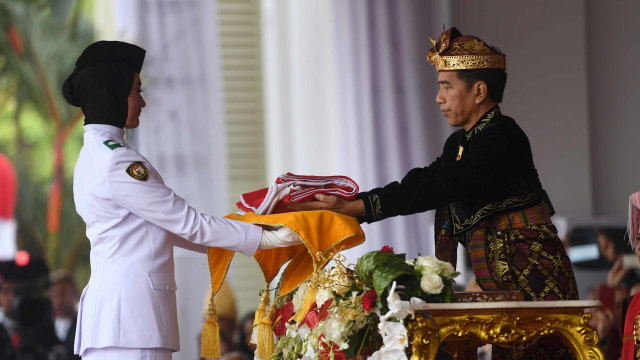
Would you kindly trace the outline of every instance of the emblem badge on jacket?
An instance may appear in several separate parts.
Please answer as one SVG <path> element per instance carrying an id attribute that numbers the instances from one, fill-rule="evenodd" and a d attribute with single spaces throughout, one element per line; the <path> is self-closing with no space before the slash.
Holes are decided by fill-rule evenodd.
<path id="1" fill-rule="evenodd" d="M 130 164 L 126 170 L 127 174 L 128 174 L 133 178 L 140 181 L 147 181 L 148 179 L 148 172 L 146 166 L 141 162 L 134 162 Z"/>

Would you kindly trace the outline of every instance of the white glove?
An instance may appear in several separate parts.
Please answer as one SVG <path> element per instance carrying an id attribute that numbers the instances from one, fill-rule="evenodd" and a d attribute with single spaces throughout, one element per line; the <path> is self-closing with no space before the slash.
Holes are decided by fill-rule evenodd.
<path id="1" fill-rule="evenodd" d="M 264 230 L 263 228 L 262 237 L 258 249 L 270 249 L 282 247 L 288 247 L 297 245 L 302 244 L 302 242 L 298 235 L 286 227 L 281 227 L 276 230 Z"/>

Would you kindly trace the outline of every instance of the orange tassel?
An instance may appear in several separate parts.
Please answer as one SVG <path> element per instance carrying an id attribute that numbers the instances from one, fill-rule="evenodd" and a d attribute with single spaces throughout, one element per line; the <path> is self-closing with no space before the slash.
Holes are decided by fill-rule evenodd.
<path id="1" fill-rule="evenodd" d="M 215 296 L 213 290 L 212 292 L 207 311 L 205 315 L 206 319 L 202 327 L 201 342 L 201 358 L 219 358 L 221 355 L 219 326 L 217 322 L 217 316 L 214 299 Z"/>
<path id="2" fill-rule="evenodd" d="M 255 313 L 254 317 L 253 330 L 257 330 L 260 323 L 265 315 L 266 310 L 270 303 L 270 297 L 269 293 L 268 284 L 267 283 L 265 290 L 261 291 L 261 296 L 260 303 Z M 251 342 L 252 344 L 256 344 L 254 341 L 252 335 Z"/>
<path id="3" fill-rule="evenodd" d="M 260 322 L 258 326 L 258 348 L 257 346 L 258 357 L 262 359 L 270 359 L 275 349 L 274 336 L 272 328 L 272 320 L 275 313 L 275 306 L 271 306 L 264 316 Z"/>

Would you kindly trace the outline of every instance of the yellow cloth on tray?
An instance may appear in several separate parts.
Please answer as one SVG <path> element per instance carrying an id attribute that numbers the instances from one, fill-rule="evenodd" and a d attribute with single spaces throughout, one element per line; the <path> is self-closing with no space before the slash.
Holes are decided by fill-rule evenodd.
<path id="1" fill-rule="evenodd" d="M 291 247 L 260 250 L 253 254 L 263 273 L 265 281 L 268 285 L 279 272 L 280 268 L 290 260 L 282 275 L 278 296 L 282 296 L 298 288 L 298 286 L 310 278 L 315 271 L 324 267 L 336 253 L 361 244 L 364 240 L 364 232 L 355 218 L 324 210 L 315 211 L 293 212 L 264 215 L 260 215 L 250 212 L 243 215 L 229 214 L 226 218 L 247 222 L 266 227 L 277 227 L 286 226 L 299 236 L 303 244 Z M 258 356 L 269 359 L 273 350 L 272 317 L 274 310 L 273 306 L 267 313 L 269 295 L 266 291 L 256 314 L 256 322 L 259 326 L 258 335 Z M 208 249 L 208 260 L 211 276 L 212 296 L 219 292 L 234 254 L 233 251 L 213 247 Z M 219 328 L 216 319 L 216 311 L 212 297 L 202 332 L 201 357 L 220 357 Z"/>
<path id="2" fill-rule="evenodd" d="M 360 245 L 364 240 L 364 233 L 357 220 L 352 217 L 325 210 L 292 212 L 266 215 L 259 215 L 251 212 L 241 215 L 233 213 L 226 216 L 226 218 L 247 222 L 263 226 L 286 226 L 297 234 L 304 244 L 286 248 L 279 248 L 257 251 L 254 256 L 262 271 L 266 282 L 271 282 L 285 263 L 291 260 L 283 272 L 279 295 L 284 295 L 295 289 L 312 275 L 314 270 L 323 268 L 335 253 Z M 229 250 L 218 248 L 209 248 L 208 253 L 209 266 L 212 278 L 212 288 L 214 292 L 218 291 L 225 277 L 234 252 Z"/>

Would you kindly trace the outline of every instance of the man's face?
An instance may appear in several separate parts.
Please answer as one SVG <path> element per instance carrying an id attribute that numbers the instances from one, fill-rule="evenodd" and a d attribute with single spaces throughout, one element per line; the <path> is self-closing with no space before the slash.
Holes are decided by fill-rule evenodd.
<path id="1" fill-rule="evenodd" d="M 4 311 L 9 311 L 11 306 L 12 301 L 15 296 L 15 291 L 16 283 L 9 281 L 5 281 L 0 287 L 0 307 L 4 309 Z"/>
<path id="2" fill-rule="evenodd" d="M 77 295 L 75 288 L 71 284 L 65 283 L 52 284 L 49 290 L 49 297 L 52 304 L 52 309 L 55 317 L 71 318 L 75 316 L 75 306 Z"/>
<path id="3" fill-rule="evenodd" d="M 127 129 L 137 128 L 139 124 L 139 118 L 142 108 L 146 106 L 144 99 L 142 98 L 141 81 L 138 73 L 135 73 L 131 91 L 128 98 L 128 114 L 125 126 Z"/>
<path id="4" fill-rule="evenodd" d="M 449 125 L 456 127 L 463 127 L 466 131 L 470 129 L 477 119 L 473 118 L 478 106 L 475 101 L 476 97 L 471 90 L 468 89 L 465 81 L 461 80 L 457 77 L 456 71 L 441 71 L 438 75 L 439 90 L 435 101 L 440 105 L 440 109 L 444 115 L 448 120 Z"/>

